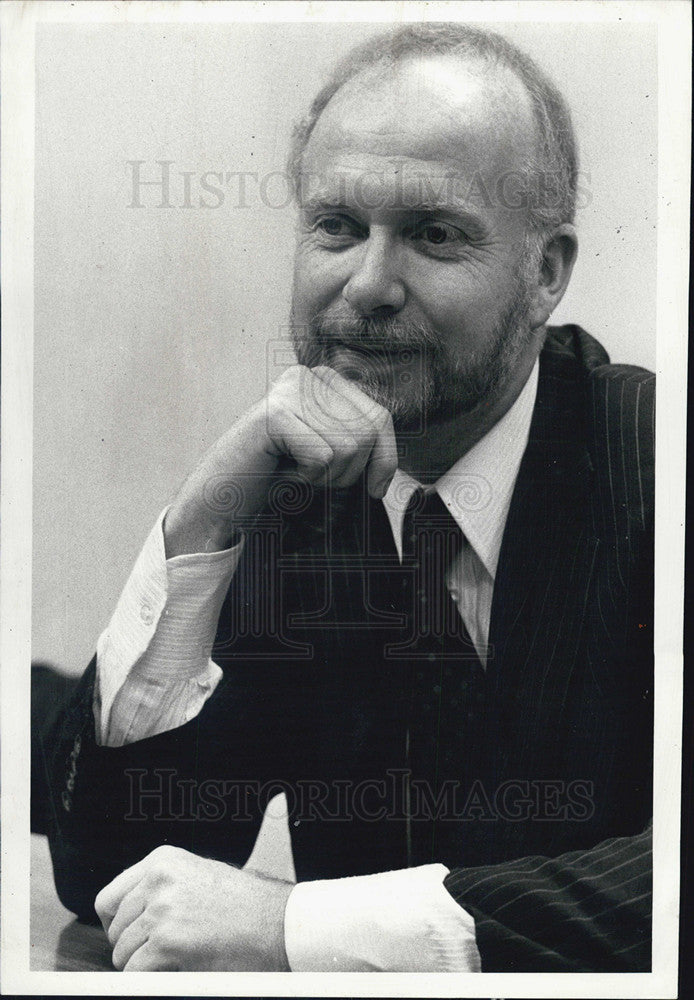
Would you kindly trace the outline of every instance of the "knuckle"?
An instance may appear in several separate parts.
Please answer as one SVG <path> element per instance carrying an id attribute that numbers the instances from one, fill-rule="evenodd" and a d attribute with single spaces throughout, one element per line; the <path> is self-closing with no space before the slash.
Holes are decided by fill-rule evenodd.
<path id="1" fill-rule="evenodd" d="M 170 868 L 162 861 L 157 861 L 146 875 L 144 879 L 145 886 L 150 894 L 158 890 L 168 882 L 171 876 Z"/>
<path id="2" fill-rule="evenodd" d="M 163 875 L 169 875 L 172 870 L 172 865 L 178 861 L 179 850 L 173 846 L 164 844 L 154 849 L 150 856 L 157 872 Z"/>
<path id="3" fill-rule="evenodd" d="M 284 407 L 282 399 L 278 395 L 278 393 L 273 390 L 267 396 L 265 414 L 269 422 L 277 423 L 278 418 L 281 418 Z"/>
<path id="4" fill-rule="evenodd" d="M 176 853 L 176 849 L 170 845 L 166 844 L 162 844 L 153 849 L 149 857 L 153 857 L 169 859 Z"/>
<path id="5" fill-rule="evenodd" d="M 308 370 L 304 365 L 298 364 L 294 365 L 291 365 L 282 372 L 277 380 L 277 383 L 291 382 Z"/>
<path id="6" fill-rule="evenodd" d="M 165 915 L 174 911 L 179 898 L 176 885 L 170 884 L 158 891 L 155 898 L 152 902 L 152 914 L 154 918 L 161 919 Z"/>
<path id="7" fill-rule="evenodd" d="M 332 378 L 332 377 L 337 375 L 335 370 L 326 365 L 318 365 L 309 370 L 316 376 Z"/>
<path id="8" fill-rule="evenodd" d="M 374 403 L 370 416 L 371 422 L 375 429 L 382 431 L 392 427 L 392 417 L 390 412 L 384 407 L 379 404 Z"/>
<path id="9" fill-rule="evenodd" d="M 275 381 L 266 394 L 266 398 L 268 405 L 276 405 L 286 399 L 295 395 L 302 382 L 302 374 L 295 368 L 287 370 Z"/>
<path id="10" fill-rule="evenodd" d="M 170 875 L 170 865 L 166 858 L 160 857 L 155 860 L 150 873 L 151 882 L 155 885 L 165 883 Z"/>
<path id="11" fill-rule="evenodd" d="M 266 417 L 268 426 L 283 429 L 287 423 L 287 411 L 288 401 L 285 395 L 271 395 L 267 401 Z"/>
<path id="12" fill-rule="evenodd" d="M 378 431 L 371 424 L 367 424 L 357 437 L 358 449 L 370 451 L 376 441 Z"/>
<path id="13" fill-rule="evenodd" d="M 324 471 L 332 464 L 334 456 L 332 449 L 321 449 L 314 454 L 305 456 L 299 463 L 300 467 L 307 470 L 320 471 Z"/>
<path id="14" fill-rule="evenodd" d="M 311 442 L 311 447 L 306 449 L 306 460 L 318 464 L 327 464 L 333 461 L 336 453 L 335 448 L 333 445 L 323 440 L 316 440 Z"/>
<path id="15" fill-rule="evenodd" d="M 339 451 L 344 456 L 352 456 L 359 450 L 360 444 L 355 434 L 343 434 L 339 443 Z"/>

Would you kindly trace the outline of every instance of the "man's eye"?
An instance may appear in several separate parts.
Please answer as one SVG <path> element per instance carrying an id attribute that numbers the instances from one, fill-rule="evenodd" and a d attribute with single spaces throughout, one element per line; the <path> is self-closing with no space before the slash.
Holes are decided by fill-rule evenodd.
<path id="1" fill-rule="evenodd" d="M 339 216 L 327 216 L 317 220 L 314 226 L 315 230 L 324 235 L 334 237 L 341 237 L 354 235 L 355 227 L 346 218 Z"/>
<path id="2" fill-rule="evenodd" d="M 442 246 L 463 241 L 464 235 L 462 231 L 450 225 L 438 222 L 436 223 L 427 223 L 417 226 L 412 233 L 412 239 L 426 243 L 435 246 Z"/>

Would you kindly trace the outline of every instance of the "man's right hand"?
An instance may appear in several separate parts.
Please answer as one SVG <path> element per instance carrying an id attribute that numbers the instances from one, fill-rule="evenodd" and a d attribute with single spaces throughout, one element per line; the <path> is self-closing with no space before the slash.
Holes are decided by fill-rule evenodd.
<path id="1" fill-rule="evenodd" d="M 248 524 L 263 508 L 281 457 L 287 456 L 296 463 L 296 470 L 316 486 L 350 487 L 366 469 L 368 492 L 377 499 L 383 497 L 397 467 L 397 450 L 391 415 L 358 387 L 330 368 L 322 366 L 311 369 L 298 365 L 287 369 L 265 396 L 213 445 L 183 486 L 167 513 L 164 528 L 167 558 L 186 553 L 216 551 L 227 547 L 238 523 Z"/>

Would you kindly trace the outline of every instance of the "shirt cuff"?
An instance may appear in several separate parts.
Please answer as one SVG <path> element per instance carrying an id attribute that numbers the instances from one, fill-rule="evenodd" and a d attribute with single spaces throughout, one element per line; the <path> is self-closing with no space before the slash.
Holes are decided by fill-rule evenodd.
<path id="1" fill-rule="evenodd" d="M 446 972 L 481 972 L 481 962 L 476 943 L 474 918 L 456 903 L 442 883 L 449 870 L 442 863 L 372 875 L 299 883 L 291 892 L 285 912 L 285 948 L 292 972 L 357 971 Z"/>
<path id="2" fill-rule="evenodd" d="M 95 701 L 95 722 L 102 744 L 114 746 L 180 725 L 196 714 L 221 677 L 221 670 L 209 659 L 222 603 L 243 549 L 243 540 L 230 549 L 219 552 L 181 555 L 166 561 L 163 530 L 164 510 L 151 531 L 122 593 L 111 621 L 97 642 L 97 697 Z M 140 720 L 133 728 L 136 714 Z"/>

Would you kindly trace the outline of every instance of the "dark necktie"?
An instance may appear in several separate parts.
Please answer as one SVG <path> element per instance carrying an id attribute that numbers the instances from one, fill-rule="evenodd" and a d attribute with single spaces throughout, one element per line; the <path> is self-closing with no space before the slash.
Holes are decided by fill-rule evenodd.
<path id="1" fill-rule="evenodd" d="M 409 661 L 410 695 L 407 747 L 408 768 L 411 772 L 411 816 L 407 832 L 409 865 L 443 859 L 437 856 L 451 826 L 432 804 L 439 802 L 443 783 L 448 780 L 463 787 L 468 783 L 465 774 L 472 761 L 482 718 L 484 673 L 473 643 L 446 585 L 446 576 L 452 562 L 460 553 L 464 540 L 461 530 L 437 492 L 417 489 L 409 502 L 403 522 L 403 569 L 410 569 L 412 618 L 409 641 L 401 645 L 400 656 Z"/>
<path id="2" fill-rule="evenodd" d="M 408 570 L 411 583 L 410 612 L 410 638 L 400 646 L 401 654 L 413 659 L 446 660 L 477 659 L 477 653 L 446 584 L 447 571 L 460 553 L 464 540 L 461 530 L 437 492 L 419 488 L 413 493 L 405 512 L 402 537 L 403 565 Z"/>

